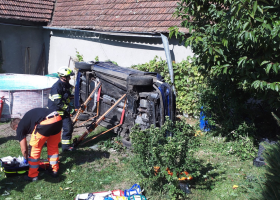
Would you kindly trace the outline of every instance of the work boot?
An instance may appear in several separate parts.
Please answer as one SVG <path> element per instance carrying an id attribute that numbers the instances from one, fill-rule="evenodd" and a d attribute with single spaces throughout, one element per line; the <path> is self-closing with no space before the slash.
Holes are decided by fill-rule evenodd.
<path id="1" fill-rule="evenodd" d="M 53 171 L 49 170 L 48 169 L 47 173 L 54 178 L 57 178 L 58 176 L 58 172 Z"/>
<path id="2" fill-rule="evenodd" d="M 33 182 L 38 180 L 38 177 L 30 177 L 27 175 L 25 175 L 24 178 L 24 180 L 28 181 Z"/>

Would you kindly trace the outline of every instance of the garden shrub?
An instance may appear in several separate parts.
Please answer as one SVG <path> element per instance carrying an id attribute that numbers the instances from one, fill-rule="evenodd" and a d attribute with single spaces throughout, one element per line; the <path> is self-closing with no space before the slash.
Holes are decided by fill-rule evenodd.
<path id="1" fill-rule="evenodd" d="M 182 20 L 181 26 L 187 28 L 190 34 L 180 33 L 178 27 L 170 27 L 170 38 L 174 35 L 182 41 L 188 47 L 190 47 L 195 55 L 194 65 L 199 66 L 199 71 L 203 76 L 207 78 L 207 91 L 203 91 L 202 104 L 208 111 L 207 118 L 219 127 L 225 136 L 230 133 L 244 123 L 251 124 L 256 127 L 257 131 L 254 135 L 262 136 L 275 135 L 277 128 L 271 122 L 270 112 L 273 111 L 280 114 L 277 110 L 280 105 L 279 97 L 280 83 L 280 65 L 279 60 L 280 44 L 280 28 L 279 23 L 280 11 L 279 13 L 280 2 L 276 0 L 269 1 L 241 0 L 207 1 L 187 0 L 180 0 L 176 9 L 175 15 Z M 260 102 L 255 104 L 256 100 Z"/>
<path id="2" fill-rule="evenodd" d="M 198 116 L 199 114 L 198 110 L 199 106 L 198 104 L 200 87 L 202 89 L 204 85 L 203 82 L 203 78 L 198 71 L 198 66 L 193 65 L 191 56 L 181 62 L 177 63 L 173 62 L 174 82 L 177 94 L 176 101 L 176 106 L 178 110 L 192 116 Z M 169 74 L 167 62 L 156 56 L 154 59 L 145 64 L 133 65 L 132 68 L 137 69 L 142 71 L 155 72 L 159 73 L 165 80 L 167 82 L 170 84 L 170 74 Z"/>
<path id="3" fill-rule="evenodd" d="M 250 190 L 250 199 L 266 200 L 267 199 L 280 199 L 280 141 L 278 140 L 277 144 L 271 145 L 264 143 L 265 151 L 263 152 L 263 156 L 265 160 L 266 165 L 265 168 L 266 171 L 265 176 L 265 181 L 258 181 L 259 185 L 258 189 L 259 190 L 255 191 Z M 280 126 L 280 120 L 278 116 L 274 113 L 272 113 L 273 118 L 276 120 L 278 126 Z"/>
<path id="4" fill-rule="evenodd" d="M 280 199 L 280 142 L 277 143 L 273 145 L 268 145 L 264 144 L 266 150 L 265 151 L 263 155 L 265 159 L 266 164 L 265 169 L 265 175 L 264 179 L 258 179 L 257 182 L 256 186 L 252 188 L 247 188 L 247 192 L 249 192 L 249 196 L 248 194 L 249 199 L 260 200 L 273 200 Z"/>
<path id="5" fill-rule="evenodd" d="M 133 150 L 135 154 L 133 161 L 135 168 L 141 176 L 141 184 L 156 191 L 163 191 L 168 194 L 173 199 L 177 199 L 185 194 L 178 188 L 178 179 L 177 175 L 184 171 L 188 172 L 195 176 L 197 168 L 194 156 L 194 147 L 197 146 L 197 140 L 194 136 L 194 128 L 184 122 L 178 121 L 174 124 L 169 120 L 167 120 L 161 129 L 152 127 L 145 130 L 140 130 L 137 126 L 132 129 L 131 136 L 133 146 Z M 154 167 L 160 167 L 160 171 L 155 175 Z M 172 176 L 168 175 L 167 169 L 168 167 L 173 174 Z M 172 134 L 172 137 L 168 136 Z"/>

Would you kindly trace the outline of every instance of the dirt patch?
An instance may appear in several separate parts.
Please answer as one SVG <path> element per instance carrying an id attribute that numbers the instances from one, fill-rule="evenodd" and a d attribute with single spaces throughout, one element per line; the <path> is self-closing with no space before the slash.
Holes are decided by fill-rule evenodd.
<path id="1" fill-rule="evenodd" d="M 16 132 L 10 128 L 10 123 L 1 123 L 0 126 L 0 136 L 7 137 L 12 136 L 16 136 Z"/>

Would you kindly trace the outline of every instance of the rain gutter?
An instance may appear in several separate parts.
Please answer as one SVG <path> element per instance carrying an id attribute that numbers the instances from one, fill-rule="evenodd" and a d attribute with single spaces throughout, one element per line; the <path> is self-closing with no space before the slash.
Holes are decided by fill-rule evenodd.
<path id="1" fill-rule="evenodd" d="M 133 34 L 117 32 L 105 32 L 95 31 L 83 30 L 77 29 L 65 28 L 61 28 L 53 27 L 43 26 L 43 29 L 55 30 L 62 31 L 69 31 L 85 33 L 89 33 L 102 34 L 106 35 L 121 36 L 139 37 L 156 38 L 161 38 L 161 36 L 160 35 L 144 34 Z"/>

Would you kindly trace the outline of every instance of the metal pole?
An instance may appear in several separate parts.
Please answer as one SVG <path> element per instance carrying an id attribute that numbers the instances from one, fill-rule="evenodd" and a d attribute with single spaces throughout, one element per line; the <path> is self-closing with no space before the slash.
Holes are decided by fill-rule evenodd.
<path id="1" fill-rule="evenodd" d="M 166 56 L 169 72 L 172 85 L 174 93 L 175 97 L 176 96 L 176 92 L 174 84 L 174 74 L 172 64 L 171 57 L 170 53 L 169 46 L 168 38 L 162 34 L 161 35 L 162 41 L 163 43 Z"/>
<path id="2" fill-rule="evenodd" d="M 11 108 L 11 102 L 10 89 L 9 92 L 9 107 L 10 117 L 12 115 Z"/>
<path id="3" fill-rule="evenodd" d="M 42 109 L 44 106 L 44 102 L 43 89 L 42 90 Z"/>

